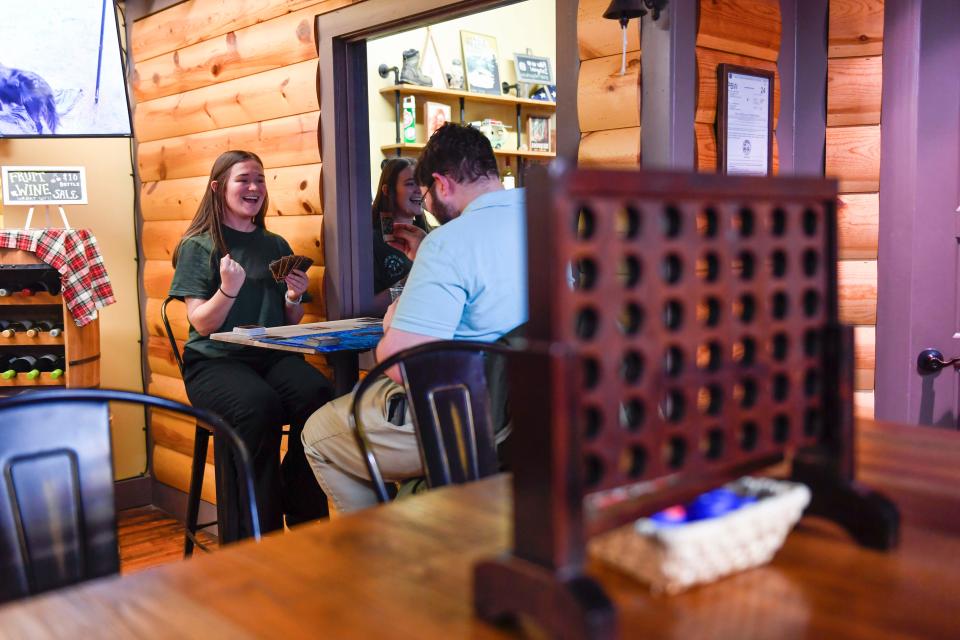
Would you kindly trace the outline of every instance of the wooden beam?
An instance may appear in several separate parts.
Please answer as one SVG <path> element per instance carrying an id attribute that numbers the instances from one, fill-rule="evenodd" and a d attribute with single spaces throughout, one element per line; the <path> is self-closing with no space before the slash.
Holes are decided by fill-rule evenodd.
<path id="1" fill-rule="evenodd" d="M 155 336 L 148 336 L 147 341 L 147 356 L 150 372 L 156 374 L 177 378 L 181 377 L 180 373 L 175 361 L 168 341 L 165 337 Z M 184 342 L 178 340 L 178 347 L 181 354 L 183 354 Z"/>
<path id="2" fill-rule="evenodd" d="M 174 274 L 174 270 L 171 263 L 165 260 L 145 260 L 143 276 L 144 291 L 149 298 L 156 298 L 163 299 L 167 296 Z M 309 279 L 308 292 L 313 300 L 303 306 L 306 312 L 316 315 L 322 315 L 324 311 L 323 296 L 323 283 L 324 267 L 319 264 L 308 269 L 307 274 Z"/>
<path id="3" fill-rule="evenodd" d="M 302 62 L 181 93 L 138 103 L 135 112 L 135 129 L 137 138 L 140 143 L 300 114 L 319 110 L 317 90 L 317 59 L 310 59 Z"/>
<path id="4" fill-rule="evenodd" d="M 609 4 L 609 0 L 579 0 L 577 8 L 577 34 L 579 57 L 582 61 L 621 53 L 622 34 L 618 21 L 603 18 L 603 14 Z M 628 53 L 640 50 L 640 20 L 629 22 L 627 30 L 627 47 Z"/>
<path id="5" fill-rule="evenodd" d="M 882 56 L 831 59 L 828 61 L 827 126 L 880 124 L 882 83 Z"/>
<path id="6" fill-rule="evenodd" d="M 695 45 L 718 50 L 776 62 L 779 54 L 781 30 L 780 0 L 700 0 L 699 26 Z"/>
<path id="7" fill-rule="evenodd" d="M 854 386 L 855 390 L 870 390 L 874 389 L 876 326 L 859 326 L 854 328 L 855 341 L 854 358 L 855 382 Z"/>
<path id="8" fill-rule="evenodd" d="M 184 455 L 192 457 L 195 437 L 196 421 L 188 420 L 182 416 L 158 410 L 152 412 L 151 431 L 155 446 L 165 447 Z M 206 458 L 207 464 L 214 464 L 214 447 L 209 445 Z"/>
<path id="9" fill-rule="evenodd" d="M 582 134 L 578 155 L 578 165 L 586 167 L 623 167 L 638 168 L 640 163 L 640 127 L 605 130 Z"/>
<path id="10" fill-rule="evenodd" d="M 875 56 L 882 54 L 883 40 L 884 0 L 831 0 L 829 4 L 828 49 L 828 57 Z"/>
<path id="11" fill-rule="evenodd" d="M 845 193 L 858 193 L 879 191 L 881 137 L 880 125 L 865 125 L 846 127 L 828 127 L 826 131 L 826 176 L 836 176 L 840 181 L 839 190 Z"/>
<path id="12" fill-rule="evenodd" d="M 144 315 L 145 322 L 147 326 L 148 335 L 166 339 L 166 334 L 160 316 L 160 308 L 163 300 L 159 298 L 147 298 Z M 171 304 L 168 308 L 168 314 L 175 339 L 182 342 L 187 340 L 189 326 L 186 316 L 185 304 Z M 317 322 L 325 320 L 324 316 L 307 313 L 301 322 L 306 323 Z"/>
<path id="13" fill-rule="evenodd" d="M 843 194 L 839 196 L 838 211 L 839 254 L 840 260 L 876 260 L 878 255 L 879 217 L 879 193 L 869 193 L 867 194 Z"/>
<path id="14" fill-rule="evenodd" d="M 317 9 L 307 8 L 204 41 L 152 58 L 140 61 L 135 64 L 131 82 L 137 103 L 168 96 L 289 65 L 317 57 L 316 43 L 314 39 L 314 25 Z"/>
<path id="15" fill-rule="evenodd" d="M 580 67 L 577 98 L 579 127 L 581 132 L 640 127 L 641 93 L 641 66 L 640 53 L 628 53 L 626 75 L 620 75 L 621 59 L 620 54 L 583 61 Z"/>
<path id="16" fill-rule="evenodd" d="M 191 475 L 192 455 L 186 455 L 165 446 L 154 446 L 153 451 L 153 474 L 156 480 L 162 483 L 184 492 L 188 492 Z M 216 475 L 214 465 L 206 464 L 201 495 L 202 500 L 216 504 L 215 479 Z"/>
<path id="17" fill-rule="evenodd" d="M 135 60 L 144 60 L 177 50 L 193 44 L 235 31 L 282 16 L 306 7 L 311 7 L 318 15 L 363 0 L 187 0 L 137 21 L 132 25 L 131 50 Z"/>
<path id="18" fill-rule="evenodd" d="M 292 216 L 271 218 L 267 223 L 269 230 L 285 238 L 295 253 L 309 257 L 318 265 L 324 265 L 321 238 L 322 216 Z M 170 263 L 174 251 L 188 225 L 187 221 L 167 221 L 145 222 L 143 226 L 144 256 L 147 260 L 158 260 Z"/>
<path id="19" fill-rule="evenodd" d="M 265 177 L 269 195 L 268 217 L 267 226 L 270 227 L 272 217 L 322 214 L 321 175 L 321 163 L 265 169 Z M 141 183 L 140 208 L 144 221 L 178 220 L 191 220 L 196 212 L 208 181 L 207 175 L 194 177 Z"/>
<path id="20" fill-rule="evenodd" d="M 231 149 L 252 149 L 259 155 L 266 168 L 319 163 L 320 159 L 318 139 L 319 133 L 319 111 L 304 114 L 144 143 L 138 146 L 138 164 L 141 180 L 145 182 L 197 176 L 207 176 L 214 161 L 220 154 Z"/>
<path id="21" fill-rule="evenodd" d="M 841 260 L 838 264 L 839 308 L 840 321 L 847 324 L 860 325 L 876 325 L 877 297 L 877 261 L 863 261 Z"/>
<path id="22" fill-rule="evenodd" d="M 875 412 L 874 407 L 875 395 L 873 391 L 854 391 L 854 411 L 856 417 L 861 418 L 873 419 Z"/>
<path id="23" fill-rule="evenodd" d="M 780 78 L 777 63 L 769 61 L 700 47 L 696 47 L 696 56 L 698 75 L 695 118 L 695 122 L 713 125 L 716 119 L 717 101 L 717 68 L 719 64 L 724 63 L 756 68 L 774 72 L 774 121 L 773 128 L 776 129 L 780 110 Z"/>

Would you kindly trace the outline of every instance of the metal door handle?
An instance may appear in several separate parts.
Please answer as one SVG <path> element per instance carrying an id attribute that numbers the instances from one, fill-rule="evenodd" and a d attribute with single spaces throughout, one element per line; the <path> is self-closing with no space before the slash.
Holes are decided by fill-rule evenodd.
<path id="1" fill-rule="evenodd" d="M 955 357 L 945 361 L 942 352 L 936 349 L 929 348 L 920 352 L 917 361 L 917 368 L 919 373 L 924 374 L 935 373 L 948 366 L 953 366 L 955 369 L 960 367 L 960 357 Z"/>

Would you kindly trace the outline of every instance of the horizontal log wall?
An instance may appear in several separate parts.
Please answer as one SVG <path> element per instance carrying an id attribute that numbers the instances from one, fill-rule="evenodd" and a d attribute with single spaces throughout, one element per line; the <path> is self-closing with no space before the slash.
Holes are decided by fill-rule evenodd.
<path id="1" fill-rule="evenodd" d="M 883 0 L 830 0 L 829 12 L 826 155 L 826 174 L 838 178 L 841 193 L 838 212 L 839 226 L 839 266 L 841 319 L 855 326 L 855 407 L 858 415 L 873 417 L 873 399 L 875 360 L 879 207 L 882 63 Z"/>
<path id="2" fill-rule="evenodd" d="M 696 44 L 697 79 L 695 121 L 695 165 L 698 171 L 716 172 L 718 155 L 716 135 L 717 93 L 717 70 L 719 64 L 724 63 L 771 71 L 775 73 L 773 90 L 774 110 L 773 132 L 775 132 L 780 109 L 780 80 L 777 68 L 781 34 L 780 0 L 700 0 Z M 773 157 L 773 172 L 779 171 L 778 150 L 774 136 Z"/>
<path id="3" fill-rule="evenodd" d="M 621 67 L 622 32 L 617 21 L 603 18 L 603 13 L 609 4 L 609 0 L 580 0 L 578 4 L 577 34 L 580 63 L 577 92 L 578 121 L 581 138 L 578 155 L 578 164 L 582 166 L 638 167 L 640 163 L 641 63 L 640 54 L 639 20 L 632 20 L 628 26 L 626 66 L 624 75 L 620 75 Z"/>
<path id="4" fill-rule="evenodd" d="M 158 313 L 174 273 L 169 258 L 203 196 L 211 164 L 219 154 L 233 148 L 256 152 L 264 161 L 270 201 L 266 227 L 286 238 L 295 252 L 312 257 L 316 264 L 308 271 L 312 301 L 306 305 L 306 322 L 324 319 L 321 164 L 319 137 L 318 63 L 314 24 L 316 16 L 363 0 L 188 0 L 134 23 L 130 45 L 134 61 L 135 132 L 138 143 L 137 161 L 140 178 L 141 254 L 148 335 L 144 347 L 149 370 L 149 393 L 186 402 L 185 390 Z M 193 425 L 165 414 L 152 418 L 154 474 L 158 480 L 180 490 L 187 491 L 193 442 Z M 180 350 L 188 330 L 184 304 L 175 303 L 168 310 Z M 212 466 L 208 465 L 203 498 L 214 502 Z M 330 374 L 322 359 L 309 358 L 316 365 Z"/>

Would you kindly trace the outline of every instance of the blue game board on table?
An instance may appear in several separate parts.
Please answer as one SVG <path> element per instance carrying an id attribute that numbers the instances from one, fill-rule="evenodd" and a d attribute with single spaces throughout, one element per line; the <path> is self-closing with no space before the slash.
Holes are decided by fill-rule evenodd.
<path id="1" fill-rule="evenodd" d="M 340 351 L 365 351 L 375 347 L 384 334 L 381 325 L 353 328 L 340 331 L 327 331 L 281 338 L 262 337 L 257 338 L 257 342 L 292 347 L 312 349 L 315 353 L 328 353 Z"/>

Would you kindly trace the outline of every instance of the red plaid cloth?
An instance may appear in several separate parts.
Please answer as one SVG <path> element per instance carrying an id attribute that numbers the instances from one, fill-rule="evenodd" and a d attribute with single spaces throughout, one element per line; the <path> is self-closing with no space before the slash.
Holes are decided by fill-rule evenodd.
<path id="1" fill-rule="evenodd" d="M 35 253 L 39 259 L 53 267 L 61 274 L 62 296 L 77 326 L 84 326 L 97 317 L 97 310 L 115 302 L 115 297 L 94 236 L 88 229 L 38 229 L 34 230 L 0 230 L 0 248 L 20 249 Z"/>

